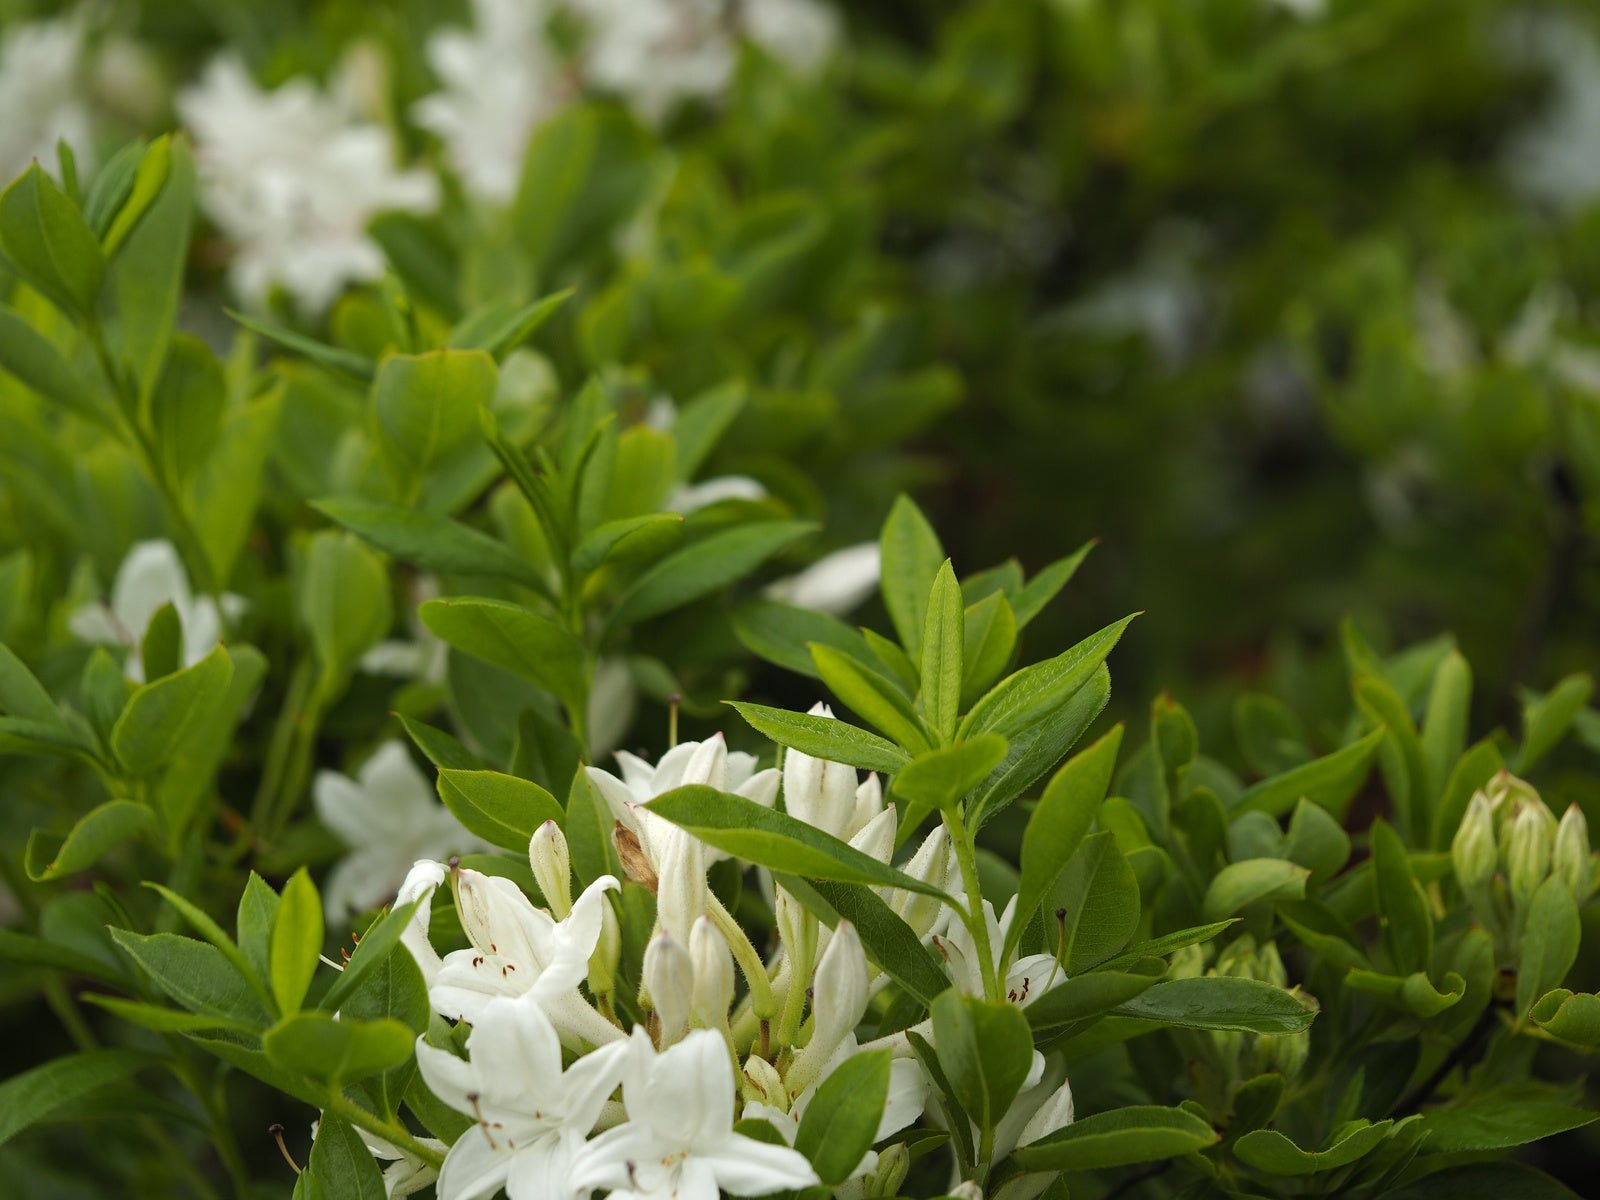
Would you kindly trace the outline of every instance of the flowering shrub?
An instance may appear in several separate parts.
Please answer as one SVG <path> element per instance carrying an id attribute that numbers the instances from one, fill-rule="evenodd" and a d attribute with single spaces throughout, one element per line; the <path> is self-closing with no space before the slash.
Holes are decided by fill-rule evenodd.
<path id="1" fill-rule="evenodd" d="M 1280 656 L 1274 694 L 1233 689 L 1231 739 L 1172 698 L 1110 697 L 1121 648 L 1183 615 L 1127 616 L 1057 641 L 1093 543 L 1030 569 L 948 548 L 904 487 L 922 470 L 906 443 L 962 395 L 950 348 L 977 387 L 1019 341 L 973 350 L 991 294 L 968 249 L 940 260 L 956 283 L 925 297 L 899 222 L 961 208 L 971 194 L 928 186 L 980 144 L 1011 154 L 1031 63 L 1050 106 L 1071 98 L 1030 38 L 1039 29 L 1133 37 L 1138 19 L 1086 5 L 951 5 L 920 83 L 871 15 L 847 60 L 838 13 L 809 0 L 481 1 L 428 22 L 410 45 L 352 39 L 317 78 L 249 68 L 241 52 L 166 48 L 195 69 L 171 97 L 182 134 L 111 85 L 160 71 L 95 12 L 5 32 L 0 90 L 24 116 L 0 136 L 0 462 L 0 995 L 15 1030 L 0 1091 L 0 1174 L 43 1195 L 665 1197 L 884 1197 L 1569 1196 L 1562 1150 L 1595 1120 L 1583 1066 L 1600 1045 L 1591 811 L 1600 725 L 1586 673 L 1520 695 L 1520 718 L 1473 739 L 1503 702 L 1447 636 L 1384 653 L 1346 621 L 1330 687 Z M 1450 396 L 1514 433 L 1522 410 L 1489 402 L 1491 382 L 1582 378 L 1585 358 L 1544 299 L 1506 327 L 1365 244 L 1334 255 L 1285 333 L 1345 436 L 1386 453 L 1370 392 L 1395 328 L 1418 340 Z M 1263 6 L 1249 37 L 1296 49 L 1323 5 Z M 1429 461 L 1482 466 L 1461 426 L 1417 421 Z M 1149 36 L 1204 46 L 1227 29 L 1188 18 Z M 1343 321 L 1359 327 L 1352 373 L 1329 352 Z M 858 126 L 838 91 L 843 78 L 882 123 Z M 110 145 L 117 120 L 155 136 Z M 1052 376 L 1028 350 L 1015 378 Z"/>

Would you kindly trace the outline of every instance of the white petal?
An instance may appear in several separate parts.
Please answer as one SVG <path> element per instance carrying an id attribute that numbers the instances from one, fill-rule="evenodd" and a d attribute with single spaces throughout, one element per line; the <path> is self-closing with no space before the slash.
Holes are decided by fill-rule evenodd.
<path id="1" fill-rule="evenodd" d="M 493 1195 L 505 1182 L 513 1158 L 503 1143 L 491 1144 L 482 1126 L 473 1126 L 461 1135 L 446 1156 L 437 1186 L 438 1200 L 474 1200 Z"/>
<path id="2" fill-rule="evenodd" d="M 772 1145 L 732 1132 L 713 1154 L 694 1156 L 712 1168 L 718 1184 L 727 1191 L 740 1196 L 756 1196 L 816 1185 L 819 1181 L 807 1158 L 790 1148 Z"/>
<path id="3" fill-rule="evenodd" d="M 166 604 L 172 603 L 181 611 L 189 607 L 190 593 L 187 577 L 175 547 L 169 541 L 153 540 L 139 543 L 132 547 L 119 569 L 113 588 L 111 607 L 117 619 L 134 639 L 141 639 L 155 613 Z"/>

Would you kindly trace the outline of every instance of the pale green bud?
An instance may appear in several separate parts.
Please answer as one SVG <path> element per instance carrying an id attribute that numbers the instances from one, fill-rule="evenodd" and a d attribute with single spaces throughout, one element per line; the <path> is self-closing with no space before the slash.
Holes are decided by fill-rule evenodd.
<path id="1" fill-rule="evenodd" d="M 813 1027 L 811 1039 L 792 1065 L 786 1077 L 786 1082 L 791 1091 L 798 1092 L 819 1077 L 823 1067 L 846 1036 L 853 1032 L 864 1016 L 870 999 L 868 969 L 863 947 L 851 921 L 840 919 L 818 963 L 814 978 L 812 1001 Z M 800 986 L 802 981 L 792 981 L 790 986 Z"/>
<path id="2" fill-rule="evenodd" d="M 1557 822 L 1542 801 L 1522 805 L 1513 821 L 1508 838 L 1507 855 L 1507 875 L 1513 899 L 1518 904 L 1526 903 L 1549 874 Z"/>
<path id="3" fill-rule="evenodd" d="M 693 968 L 693 1014 L 700 1023 L 708 1028 L 719 1029 L 725 1025 L 734 994 L 734 971 L 731 952 L 726 940 L 709 916 L 702 916 L 696 920 L 691 930 L 689 952 Z"/>
<path id="4" fill-rule="evenodd" d="M 536 883 L 552 914 L 559 920 L 565 918 L 572 909 L 570 862 L 568 844 L 559 826 L 552 820 L 546 820 L 538 828 L 530 841 L 529 860 Z"/>
<path id="5" fill-rule="evenodd" d="M 596 996 L 607 996 L 613 991 L 621 952 L 620 926 L 612 904 L 608 900 L 601 905 L 602 922 L 600 934 L 588 964 L 588 983 L 590 991 Z"/>
<path id="6" fill-rule="evenodd" d="M 871 1197 L 892 1197 L 898 1195 L 911 1166 L 909 1149 L 903 1141 L 892 1145 L 879 1153 L 877 1164 L 867 1179 L 866 1194 Z"/>
<path id="7" fill-rule="evenodd" d="M 1281 988 L 1288 988 L 1288 979 L 1286 969 L 1274 942 L 1268 941 L 1261 947 L 1257 957 L 1257 978 Z"/>
<path id="8" fill-rule="evenodd" d="M 765 1105 L 784 1111 L 788 1111 L 790 1099 L 779 1073 L 771 1062 L 752 1053 L 745 1061 L 741 1081 L 741 1093 L 747 1102 Z"/>
<path id="9" fill-rule="evenodd" d="M 1310 1051 L 1310 1035 L 1308 1030 L 1296 1033 L 1277 1035 L 1257 1035 L 1255 1046 L 1256 1061 L 1260 1071 L 1276 1072 L 1291 1081 L 1299 1074 L 1305 1063 Z"/>
<path id="10" fill-rule="evenodd" d="M 1453 839 L 1451 848 L 1452 862 L 1458 883 L 1464 891 L 1471 892 L 1487 884 L 1493 876 L 1498 859 L 1493 810 L 1487 795 L 1481 789 L 1473 797 Z"/>
<path id="11" fill-rule="evenodd" d="M 1200 945 L 1189 945 L 1173 953 L 1169 961 L 1167 978 L 1174 979 L 1196 978 L 1202 975 L 1205 969 L 1205 951 Z"/>
<path id="12" fill-rule="evenodd" d="M 984 1200 L 982 1190 L 977 1183 L 970 1181 L 964 1181 L 953 1188 L 949 1194 L 951 1200 Z"/>
<path id="13" fill-rule="evenodd" d="M 647 946 L 643 962 L 643 981 L 659 1023 L 660 1045 L 664 1047 L 677 1041 L 686 1031 L 693 1006 L 694 971 L 689 952 L 663 929 Z"/>
<path id="14" fill-rule="evenodd" d="M 1570 805 L 1558 825 L 1553 852 L 1554 869 L 1572 892 L 1576 901 L 1580 904 L 1588 898 L 1592 885 L 1592 859 L 1586 819 L 1576 803 Z"/>

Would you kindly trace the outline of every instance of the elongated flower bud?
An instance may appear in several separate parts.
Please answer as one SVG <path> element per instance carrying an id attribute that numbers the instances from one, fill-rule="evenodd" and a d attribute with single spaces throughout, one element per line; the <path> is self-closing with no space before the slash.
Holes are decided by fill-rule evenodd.
<path id="1" fill-rule="evenodd" d="M 591 992 L 597 996 L 609 996 L 614 989 L 621 951 L 620 925 L 612 904 L 609 900 L 602 905 L 600 934 L 588 964 L 588 984 Z"/>
<path id="2" fill-rule="evenodd" d="M 853 1032 L 864 1016 L 870 998 L 867 962 L 858 935 L 850 921 L 840 919 L 826 949 L 822 954 L 814 977 L 812 1003 L 813 1029 L 810 1041 L 792 1066 L 786 1081 L 792 1092 L 801 1089 L 816 1078 L 824 1065 L 846 1036 Z"/>
<path id="3" fill-rule="evenodd" d="M 1024 1126 L 1018 1138 L 1018 1145 L 1023 1146 L 1030 1144 L 1072 1123 L 1075 1118 L 1074 1100 L 1070 1081 L 1064 1081 L 1059 1088 L 1048 1096 L 1044 1102 Z"/>
<path id="4" fill-rule="evenodd" d="M 868 1176 L 866 1194 L 871 1197 L 892 1197 L 898 1195 L 908 1173 L 911 1163 L 909 1150 L 905 1142 L 897 1142 L 879 1153 L 877 1163 Z"/>
<path id="5" fill-rule="evenodd" d="M 809 964 L 813 962 L 816 948 L 817 922 L 794 897 L 782 888 L 778 888 L 775 897 L 775 911 L 777 928 L 786 956 L 791 963 Z M 805 986 L 802 979 L 798 985 Z"/>
<path id="6" fill-rule="evenodd" d="M 559 826 L 552 820 L 547 820 L 539 826 L 530 842 L 529 858 L 535 880 L 552 914 L 558 919 L 563 919 L 571 911 L 572 901 L 570 886 L 570 860 L 567 842 Z"/>
<path id="7" fill-rule="evenodd" d="M 982 1189 L 978 1184 L 972 1181 L 964 1181 L 953 1188 L 949 1194 L 950 1200 L 984 1200 Z"/>
<path id="8" fill-rule="evenodd" d="M 1570 805 L 1558 825 L 1553 852 L 1554 869 L 1572 892 L 1576 901 L 1581 904 L 1588 898 L 1592 885 L 1592 860 L 1586 819 L 1576 803 Z"/>
<path id="9" fill-rule="evenodd" d="M 643 980 L 659 1022 L 660 1044 L 663 1048 L 679 1040 L 687 1029 L 693 1006 L 694 968 L 688 951 L 664 930 L 652 939 L 646 949 L 643 964 Z"/>
<path id="10" fill-rule="evenodd" d="M 946 887 L 951 871 L 952 851 L 947 830 L 940 824 L 929 833 L 916 852 L 903 868 L 904 873 L 922 882 L 938 888 Z M 919 936 L 924 937 L 933 929 L 941 913 L 941 903 L 937 898 L 918 893 L 895 889 L 889 901 L 890 906 Z"/>
<path id="11" fill-rule="evenodd" d="M 792 749 L 785 755 L 783 771 L 783 789 L 785 805 L 790 815 L 836 837 L 842 836 L 855 808 L 858 783 L 855 768 L 808 755 Z M 833 713 L 825 705 L 817 704 L 809 714 L 831 718 Z"/>
<path id="12" fill-rule="evenodd" d="M 846 839 L 850 839 L 884 810 L 884 805 L 882 785 L 876 773 L 869 773 L 856 789 L 855 804 L 845 830 Z"/>
<path id="13" fill-rule="evenodd" d="M 706 848 L 698 839 L 683 831 L 672 829 L 663 836 L 658 847 L 660 876 L 657 893 L 657 915 L 661 927 L 671 933 L 681 946 L 686 945 L 694 922 L 707 911 L 708 899 Z"/>
<path id="14" fill-rule="evenodd" d="M 1557 822 L 1541 800 L 1523 805 L 1512 823 L 1508 840 L 1507 873 L 1513 900 L 1519 904 L 1526 903 L 1549 874 Z"/>
<path id="15" fill-rule="evenodd" d="M 892 804 L 878 813 L 849 839 L 849 844 L 856 849 L 887 865 L 892 857 L 896 827 L 896 808 Z"/>
<path id="16" fill-rule="evenodd" d="M 725 938 L 708 916 L 701 916 L 695 921 L 690 934 L 689 952 L 693 971 L 693 1015 L 699 1023 L 709 1028 L 720 1029 L 726 1024 L 734 993 L 734 968 L 730 949 Z"/>
<path id="17" fill-rule="evenodd" d="M 743 1076 L 741 1080 L 741 1093 L 746 1101 L 766 1105 L 784 1111 L 788 1110 L 790 1099 L 780 1075 L 771 1062 L 752 1053 L 743 1064 Z"/>
<path id="18" fill-rule="evenodd" d="M 680 785 L 700 784 L 726 791 L 728 781 L 728 755 L 724 738 L 720 732 L 700 743 L 685 765 Z"/>
<path id="19" fill-rule="evenodd" d="M 1486 885 L 1493 876 L 1498 860 L 1498 855 L 1492 807 L 1485 793 L 1480 790 L 1473 797 L 1453 839 L 1451 848 L 1452 862 L 1458 883 L 1464 891 L 1469 893 Z"/>

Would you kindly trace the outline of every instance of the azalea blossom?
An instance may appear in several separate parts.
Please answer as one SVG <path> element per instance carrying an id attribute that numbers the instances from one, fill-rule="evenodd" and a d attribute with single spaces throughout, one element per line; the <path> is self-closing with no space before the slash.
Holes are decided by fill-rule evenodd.
<path id="1" fill-rule="evenodd" d="M 427 60 L 444 85 L 441 90 L 421 99 L 411 110 L 416 122 L 442 139 L 448 162 L 472 194 L 492 204 L 507 204 L 517 192 L 525 150 L 537 125 L 569 102 L 574 87 L 553 49 L 547 29 L 556 6 L 547 0 L 473 0 L 471 29 L 450 28 L 433 34 L 427 41 Z"/>
<path id="2" fill-rule="evenodd" d="M 387 741 L 372 754 L 354 779 L 329 769 L 319 772 L 313 781 L 313 799 L 318 816 L 352 851 L 333 869 L 324 887 L 325 906 L 331 921 L 374 908 L 390 899 L 404 881 L 414 861 L 423 857 L 490 850 L 486 842 L 467 831 L 441 803 L 401 742 Z"/>
<path id="3" fill-rule="evenodd" d="M 9 182 L 36 159 L 53 169 L 58 141 L 65 141 L 79 157 L 87 155 L 91 148 L 91 124 L 85 84 L 86 26 L 80 14 L 63 18 L 16 24 L 0 40 L 0 112 L 6 115 L 0 123 L 0 179 Z"/>
<path id="4" fill-rule="evenodd" d="M 855 767 L 808 755 L 792 749 L 785 756 L 783 770 L 783 790 L 785 807 L 789 814 L 832 836 L 848 841 L 883 810 L 882 791 L 875 774 L 860 782 Z M 817 703 L 809 711 L 809 715 L 833 719 L 833 713 L 826 704 Z"/>
<path id="5" fill-rule="evenodd" d="M 881 549 L 875 541 L 848 547 L 825 556 L 801 572 L 774 582 L 766 590 L 767 596 L 799 607 L 835 615 L 851 612 L 878 589 L 881 572 Z"/>
<path id="6" fill-rule="evenodd" d="M 678 1043 L 658 1053 L 642 1029 L 636 1026 L 630 1044 L 631 1055 L 622 1086 L 628 1122 L 598 1134 L 580 1154 L 569 1180 L 585 1197 L 595 1188 L 609 1189 L 609 1200 L 719 1200 L 721 1190 L 740 1196 L 757 1196 L 814 1185 L 820 1181 L 806 1159 L 791 1148 L 770 1144 L 733 1132 L 735 1097 L 733 1074 L 724 1038 L 713 1030 L 692 1030 Z"/>
<path id="7" fill-rule="evenodd" d="M 817 0 L 741 0 L 740 13 L 744 31 L 749 38 L 793 70 L 802 73 L 813 73 L 831 56 L 839 41 L 840 25 L 837 13 L 832 7 Z"/>
<path id="8" fill-rule="evenodd" d="M 235 249 L 229 274 L 235 291 L 250 304 L 263 304 L 273 287 L 281 286 L 311 313 L 322 312 L 349 283 L 377 279 L 386 267 L 383 253 L 367 233 L 367 225 L 380 211 L 430 211 L 438 200 L 437 181 L 427 172 L 396 170 L 394 141 L 387 128 L 359 117 L 354 73 L 347 73 L 332 91 L 323 91 L 302 77 L 269 92 L 259 87 L 239 59 L 225 56 L 211 62 L 200 82 L 179 94 L 177 109 L 194 136 L 202 206 Z"/>
<path id="9" fill-rule="evenodd" d="M 535 991 L 516 998 L 498 998 L 484 1006 L 467 1039 L 465 1061 L 418 1038 L 416 1056 L 425 1083 L 441 1100 L 475 1120 L 448 1151 L 436 1186 L 439 1200 L 474 1200 L 504 1188 L 511 1200 L 550 1200 L 575 1193 L 568 1177 L 608 1098 L 621 1081 L 633 1046 L 622 1040 L 583 1054 L 563 1071 L 561 1042 Z"/>
<path id="10" fill-rule="evenodd" d="M 722 0 L 571 0 L 571 8 L 581 18 L 584 29 L 583 68 L 588 81 L 600 89 L 618 94 L 647 121 L 660 122 L 682 101 L 718 97 L 731 81 L 737 58 L 737 46 L 725 22 Z"/>
<path id="11" fill-rule="evenodd" d="M 399 1200 L 432 1187 L 439 1177 L 439 1171 L 411 1151 L 397 1147 L 386 1140 L 355 1125 L 355 1132 L 375 1159 L 387 1164 L 383 1171 L 385 1193 L 389 1200 Z M 442 1154 L 447 1150 L 445 1143 L 436 1138 L 420 1137 L 417 1141 L 425 1147 Z M 319 1123 L 313 1123 L 313 1140 Z"/>
<path id="12" fill-rule="evenodd" d="M 200 661 L 220 640 L 223 625 L 216 603 L 208 596 L 195 597 L 175 546 L 167 540 L 149 540 L 133 545 L 117 572 L 109 603 L 83 606 L 69 618 L 69 627 L 76 636 L 97 643 L 128 647 L 127 674 L 136 682 L 144 682 L 144 669 L 139 648 L 155 614 L 169 603 L 174 607 L 182 628 L 182 664 L 189 667 Z M 246 608 L 243 598 L 225 593 L 221 598 L 222 614 L 232 621 Z"/>

